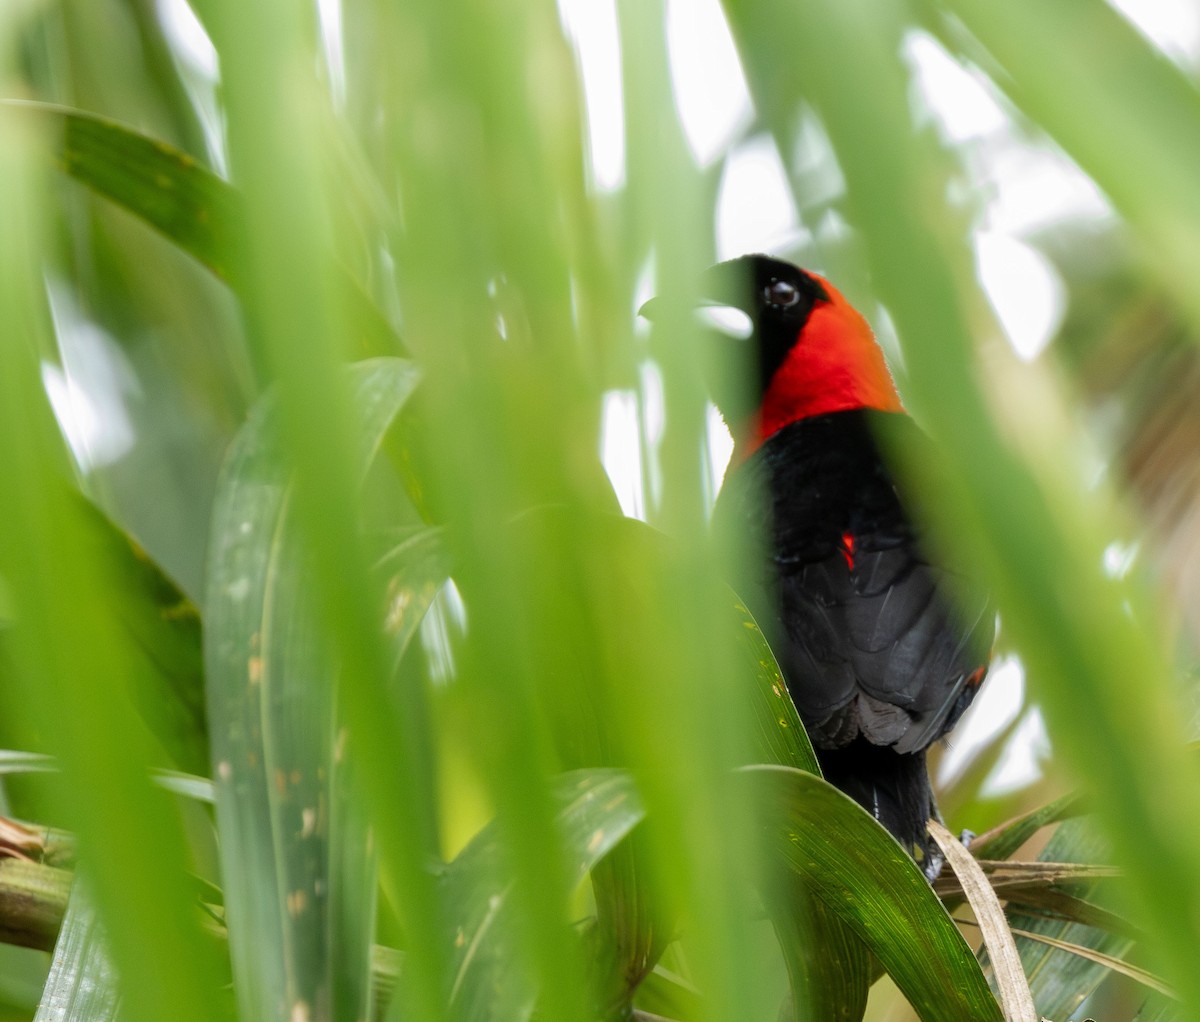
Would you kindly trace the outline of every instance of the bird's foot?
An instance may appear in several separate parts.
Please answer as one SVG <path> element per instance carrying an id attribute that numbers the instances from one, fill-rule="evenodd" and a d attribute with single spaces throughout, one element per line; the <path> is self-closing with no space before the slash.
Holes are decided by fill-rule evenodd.
<path id="1" fill-rule="evenodd" d="M 945 864 L 945 856 L 934 842 L 930 841 L 922 867 L 924 874 L 931 885 L 937 880 Z"/>

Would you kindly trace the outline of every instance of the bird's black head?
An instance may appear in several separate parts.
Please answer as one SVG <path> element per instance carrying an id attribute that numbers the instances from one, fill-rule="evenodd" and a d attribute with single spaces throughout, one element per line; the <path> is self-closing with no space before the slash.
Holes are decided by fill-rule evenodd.
<path id="1" fill-rule="evenodd" d="M 700 294 L 705 303 L 725 305 L 745 312 L 751 319 L 753 330 L 752 340 L 757 358 L 758 399 L 765 393 L 771 380 L 800 336 L 817 301 L 829 301 L 830 296 L 820 280 L 793 264 L 764 255 L 755 254 L 741 257 L 714 265 L 701 276 Z"/>
<path id="2" fill-rule="evenodd" d="M 763 255 L 749 255 L 718 264 L 702 274 L 697 290 L 702 304 L 731 307 L 746 313 L 752 324 L 750 340 L 741 344 L 711 330 L 702 357 L 711 396 L 733 433 L 737 451 L 746 456 L 777 431 L 796 421 L 832 412 L 864 408 L 891 411 L 903 410 L 884 358 L 865 320 L 827 280 L 786 262 Z M 649 302 L 642 312 L 653 319 Z"/>

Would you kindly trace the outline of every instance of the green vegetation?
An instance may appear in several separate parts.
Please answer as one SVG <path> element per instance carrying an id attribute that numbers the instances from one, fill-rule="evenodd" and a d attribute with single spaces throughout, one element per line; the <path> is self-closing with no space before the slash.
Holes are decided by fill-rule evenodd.
<path id="1" fill-rule="evenodd" d="M 687 297 L 698 272 L 713 261 L 717 183 L 735 142 L 705 168 L 694 161 L 672 96 L 663 3 L 618 1 L 625 131 L 625 179 L 609 189 L 591 179 L 578 63 L 552 2 L 347 2 L 340 12 L 346 64 L 330 59 L 315 5 L 190 0 L 219 57 L 219 86 L 182 57 L 163 2 L 30 0 L 0 9 L 0 750 L 0 1020 L 497 1020 L 900 1018 L 905 1000 L 923 1020 L 1020 1018 L 966 917 L 961 884 L 948 875 L 934 888 L 867 814 L 823 782 L 762 634 L 727 587 L 707 532 L 706 410 Z M 904 399 L 940 445 L 938 464 L 900 465 L 922 486 L 938 541 L 980 564 L 1001 612 L 1003 649 L 1020 655 L 1062 769 L 1018 796 L 987 798 L 981 786 L 1012 734 L 997 734 L 943 800 L 950 824 L 982 832 L 973 849 L 1006 908 L 1038 1012 L 1062 1022 L 1082 1007 L 1107 1022 L 1200 1014 L 1200 780 L 1186 707 L 1193 693 L 1196 375 L 1200 98 L 1195 83 L 1104 3 L 724 0 L 757 115 L 745 132 L 778 147 L 806 227 L 833 211 L 850 229 L 788 255 L 829 266 L 864 310 L 886 309 L 901 343 Z M 1071 307 L 1050 355 L 1021 364 L 1003 342 L 972 265 L 969 155 L 920 123 L 904 43 L 917 28 L 991 77 L 1032 137 L 1051 137 L 1105 192 L 1117 215 L 1083 237 L 1061 227 L 1034 238 L 1067 282 Z M 647 522 L 623 518 L 599 457 L 606 394 L 633 390 L 646 408 L 661 380 L 662 435 L 640 420 Z M 89 433 L 77 392 L 73 419 L 50 398 L 73 385 L 89 392 L 107 432 Z M 668 303 L 652 333 L 634 315 L 649 272 Z M 814 159 L 844 183 L 817 202 L 810 186 Z M 1105 567 L 1114 544 L 1139 550 L 1136 572 Z"/>

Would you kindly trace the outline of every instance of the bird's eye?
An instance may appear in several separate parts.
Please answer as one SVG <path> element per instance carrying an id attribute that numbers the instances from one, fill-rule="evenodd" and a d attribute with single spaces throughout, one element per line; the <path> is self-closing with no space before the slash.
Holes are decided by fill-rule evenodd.
<path id="1" fill-rule="evenodd" d="M 786 308 L 796 305 L 800 300 L 800 293 L 798 288 L 793 284 L 785 280 L 772 280 L 765 288 L 765 297 L 768 303 L 777 307 Z"/>

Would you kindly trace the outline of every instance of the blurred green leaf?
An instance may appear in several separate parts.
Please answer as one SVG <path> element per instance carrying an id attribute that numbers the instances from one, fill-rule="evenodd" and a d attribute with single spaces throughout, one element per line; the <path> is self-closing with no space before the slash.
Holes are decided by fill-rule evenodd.
<path id="1" fill-rule="evenodd" d="M 54 133 L 54 155 L 66 173 L 146 221 L 222 279 L 233 284 L 236 275 L 235 256 L 244 221 L 241 198 L 232 186 L 179 150 L 105 117 L 41 102 L 3 100 L 4 106 L 16 114 L 27 116 Z"/>
<path id="2" fill-rule="evenodd" d="M 61 767 L 43 801 L 78 835 L 80 862 L 108 936 L 128 1018 L 145 1022 L 169 1012 L 182 1021 L 223 1017 L 223 1006 L 212 998 L 221 973 L 215 950 L 205 945 L 181 880 L 189 856 L 177 807 L 151 785 L 146 773 L 153 759 L 147 733 L 129 707 L 128 682 L 139 656 L 112 605 L 108 564 L 92 558 L 89 540 L 80 525 L 67 452 L 44 389 L 39 362 L 49 327 L 41 269 L 44 194 L 32 170 L 39 141 L 29 125 L 5 106 L 0 111 L 0 200 L 8 230 L 0 233 L 0 316 L 7 325 L 0 348 L 0 418 L 9 441 L 0 448 L 6 491 L 0 506 L 0 565 L 13 607 L 13 623 L 6 635 L 14 669 L 3 685 L 6 713 L 38 733 Z M 149 943 L 160 953 L 153 962 L 143 953 Z"/>
<path id="3" fill-rule="evenodd" d="M 14 750 L 1 750 L 0 755 L 0 774 L 33 773 L 51 772 L 57 769 L 52 757 L 39 753 L 33 753 Z"/>
<path id="4" fill-rule="evenodd" d="M 1200 310 L 1192 270 L 1200 261 L 1200 199 L 1193 184 L 1200 169 L 1200 93 L 1193 82 L 1111 5 L 1083 0 L 1067 0 L 1049 6 L 1029 0 L 997 5 L 986 0 L 949 0 L 934 20 L 952 41 L 964 26 L 1000 65 L 996 83 L 1094 178 L 1140 238 L 1142 258 L 1149 262 L 1194 323 L 1200 323 Z M 1085 107 L 1104 111 L 1103 119 L 1078 116 Z"/>
<path id="5" fill-rule="evenodd" d="M 3 100 L 3 104 L 15 113 L 25 113 L 52 129 L 56 138 L 55 154 L 64 172 L 146 222 L 240 293 L 252 286 L 239 264 L 239 253 L 245 242 L 246 213 L 242 195 L 230 184 L 175 147 L 96 114 L 38 102 Z M 361 287 L 329 252 L 329 274 L 354 326 L 361 356 L 396 355 L 404 350 L 398 335 Z"/>
<path id="6" fill-rule="evenodd" d="M 700 1006 L 701 993 L 695 986 L 673 971 L 657 965 L 645 978 L 638 988 L 636 1002 L 638 1007 L 645 1011 L 675 1019 L 688 1020 L 698 1017 L 702 1010 Z"/>
<path id="7" fill-rule="evenodd" d="M 196 607 L 135 541 L 89 501 L 78 500 L 80 528 L 89 541 L 89 557 L 105 566 L 114 585 L 113 599 L 120 618 L 142 658 L 131 680 L 132 697 L 141 715 L 179 769 L 204 776 L 209 773 L 207 724 L 205 719 L 201 621 Z"/>
<path id="8" fill-rule="evenodd" d="M 447 935 L 455 948 L 451 1000 L 461 1006 L 461 1016 L 471 1022 L 486 1020 L 521 1022 L 532 1015 L 538 984 L 534 978 L 513 966 L 515 955 L 511 897 L 513 880 L 494 826 L 487 828 L 460 855 L 447 870 L 442 882 L 453 932 Z M 567 773 L 555 787 L 554 798 L 560 805 L 556 815 L 572 880 L 576 884 L 638 824 L 645 813 L 631 777 L 623 771 L 597 769 Z"/>

